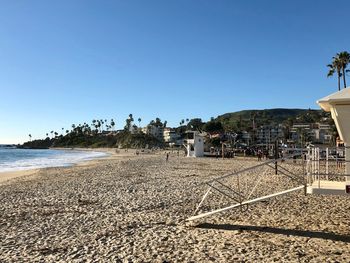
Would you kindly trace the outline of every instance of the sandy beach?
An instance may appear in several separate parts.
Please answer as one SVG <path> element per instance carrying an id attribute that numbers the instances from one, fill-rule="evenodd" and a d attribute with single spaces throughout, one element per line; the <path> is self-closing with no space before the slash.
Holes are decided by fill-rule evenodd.
<path id="1" fill-rule="evenodd" d="M 0 185 L 0 262 L 44 261 L 48 262 L 247 262 L 350 262 L 350 228 L 349 197 L 304 195 L 303 190 L 251 205 L 244 209 L 235 209 L 190 223 L 184 221 L 192 215 L 206 188 L 196 187 L 200 183 L 226 173 L 234 171 L 257 164 L 255 159 L 236 158 L 232 159 L 186 158 L 173 153 L 166 163 L 164 152 L 135 155 L 134 151 L 121 151 L 108 157 L 72 167 L 40 169 L 33 177 L 19 177 L 4 181 Z M 279 177 L 266 176 L 259 187 L 262 194 L 265 190 L 267 185 L 289 186 Z M 203 208 L 224 205 L 228 201 L 214 194 Z M 252 179 L 252 173 L 246 177 Z"/>
<path id="2" fill-rule="evenodd" d="M 0 175 L 0 185 L 4 183 L 7 183 L 7 181 L 17 178 L 22 177 L 20 178 L 29 180 L 34 178 L 33 177 L 37 174 L 38 170 L 39 169 L 33 169 L 31 170 L 16 171 L 6 172 L 1 172 Z"/>

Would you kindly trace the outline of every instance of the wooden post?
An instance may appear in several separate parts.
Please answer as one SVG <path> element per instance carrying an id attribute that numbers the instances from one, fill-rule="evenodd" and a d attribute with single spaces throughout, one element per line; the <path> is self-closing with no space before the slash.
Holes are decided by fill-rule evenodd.
<path id="1" fill-rule="evenodd" d="M 275 155 L 274 153 L 275 157 L 275 175 L 279 174 L 278 173 L 277 161 L 278 157 L 278 140 L 276 140 L 275 143 L 275 147 L 274 151 L 275 149 Z"/>
<path id="2" fill-rule="evenodd" d="M 328 177 L 329 171 L 329 149 L 327 146 L 326 151 L 326 172 L 327 180 L 329 180 L 329 175 Z"/>
<path id="3" fill-rule="evenodd" d="M 224 143 L 222 141 L 222 159 L 224 159 Z"/>

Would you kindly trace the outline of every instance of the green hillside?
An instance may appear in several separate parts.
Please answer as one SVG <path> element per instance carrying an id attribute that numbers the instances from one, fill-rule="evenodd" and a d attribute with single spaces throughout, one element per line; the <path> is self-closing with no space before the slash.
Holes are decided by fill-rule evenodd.
<path id="1" fill-rule="evenodd" d="M 248 129 L 252 128 L 254 122 L 256 128 L 262 125 L 274 124 L 278 124 L 283 123 L 291 125 L 295 123 L 308 123 L 329 121 L 331 115 L 321 110 L 307 109 L 296 109 L 274 108 L 276 109 L 252 110 L 245 110 L 231 113 L 227 113 L 219 116 L 214 120 L 221 122 L 225 129 L 226 130 L 233 130 Z"/>

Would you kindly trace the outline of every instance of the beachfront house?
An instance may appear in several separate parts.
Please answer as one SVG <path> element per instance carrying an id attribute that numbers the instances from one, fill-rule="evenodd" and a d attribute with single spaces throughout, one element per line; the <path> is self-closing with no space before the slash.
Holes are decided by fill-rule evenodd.
<path id="1" fill-rule="evenodd" d="M 179 135 L 176 133 L 175 129 L 169 127 L 165 127 L 163 130 L 163 139 L 165 143 L 174 143 L 179 139 Z"/>
<path id="2" fill-rule="evenodd" d="M 159 126 L 151 125 L 147 125 L 146 127 L 142 128 L 142 132 L 146 134 L 151 135 L 156 138 L 160 141 L 163 141 L 163 136 L 164 128 Z"/>

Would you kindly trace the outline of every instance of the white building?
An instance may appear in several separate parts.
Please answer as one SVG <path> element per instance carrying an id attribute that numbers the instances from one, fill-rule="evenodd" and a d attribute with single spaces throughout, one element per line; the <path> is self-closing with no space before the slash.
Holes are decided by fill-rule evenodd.
<path id="1" fill-rule="evenodd" d="M 314 123 L 312 124 L 295 124 L 292 126 L 291 133 L 291 139 L 295 141 L 300 141 L 302 136 L 304 140 L 309 140 L 315 143 L 328 143 L 331 141 L 332 137 L 331 129 L 329 124 L 318 123 Z"/>
<path id="2" fill-rule="evenodd" d="M 142 128 L 142 132 L 146 134 L 151 135 L 158 139 L 159 141 L 163 141 L 163 138 L 164 128 L 162 127 L 151 125 L 145 126 L 147 127 Z"/>
<path id="3" fill-rule="evenodd" d="M 185 145 L 187 150 L 187 157 L 203 157 L 204 155 L 204 138 L 199 132 L 195 131 L 188 131 L 186 135 Z"/>
<path id="4" fill-rule="evenodd" d="M 279 125 L 266 125 L 262 126 L 257 129 L 257 139 L 259 143 L 265 144 L 269 144 L 273 143 L 277 140 L 284 139 L 284 134 L 283 127 L 280 123 Z"/>
<path id="5" fill-rule="evenodd" d="M 176 133 L 174 129 L 167 127 L 163 129 L 163 139 L 165 143 L 175 143 L 179 136 Z"/>

